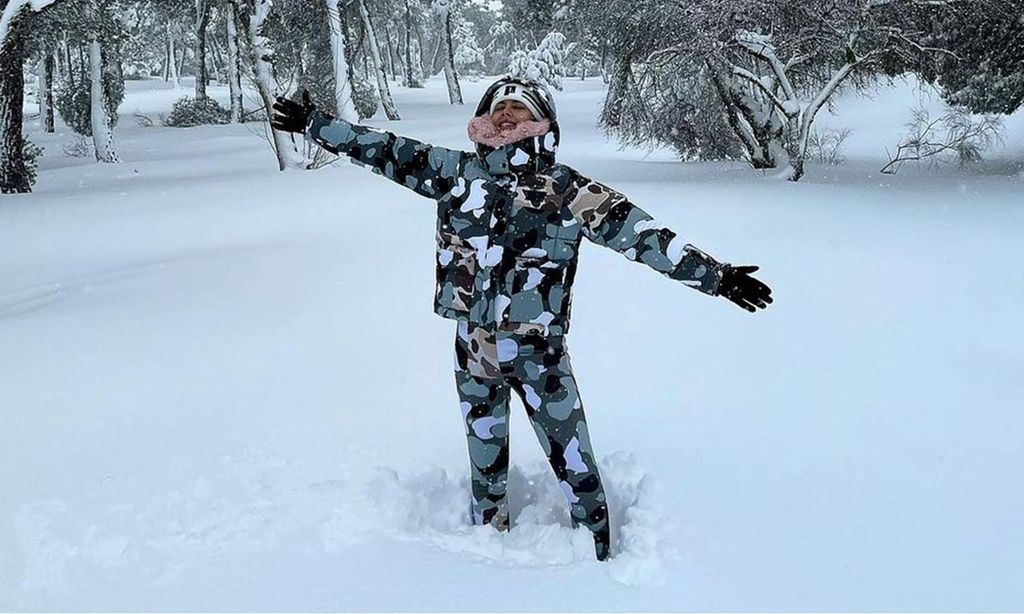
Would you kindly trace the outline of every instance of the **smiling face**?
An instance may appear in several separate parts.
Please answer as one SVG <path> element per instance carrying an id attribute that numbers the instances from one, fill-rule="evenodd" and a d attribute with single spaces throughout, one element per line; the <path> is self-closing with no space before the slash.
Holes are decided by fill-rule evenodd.
<path id="1" fill-rule="evenodd" d="M 516 100 L 504 100 L 498 102 L 490 116 L 491 123 L 502 133 L 513 130 L 518 124 L 524 121 L 533 120 L 533 114 L 524 104 Z"/>

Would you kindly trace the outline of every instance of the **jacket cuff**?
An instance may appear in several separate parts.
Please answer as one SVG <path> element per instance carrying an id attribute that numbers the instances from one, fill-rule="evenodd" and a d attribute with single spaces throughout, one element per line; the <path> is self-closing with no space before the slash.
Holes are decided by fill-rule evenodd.
<path id="1" fill-rule="evenodd" d="M 731 265 L 727 263 L 721 263 L 691 244 L 687 244 L 684 248 L 684 255 L 678 265 L 669 273 L 669 277 L 682 282 L 686 285 L 708 295 L 716 295 L 724 273 Z"/>
<path id="2" fill-rule="evenodd" d="M 318 110 L 314 110 L 307 119 L 304 135 L 304 138 L 308 141 L 315 143 L 318 142 L 316 138 L 321 128 L 330 122 L 330 117 Z"/>
<path id="3" fill-rule="evenodd" d="M 350 137 L 351 130 L 346 122 L 335 122 L 336 118 L 319 110 L 315 110 L 310 115 L 307 121 L 305 135 L 306 140 L 325 147 L 337 154 Z M 343 126 L 349 130 L 342 130 Z"/>

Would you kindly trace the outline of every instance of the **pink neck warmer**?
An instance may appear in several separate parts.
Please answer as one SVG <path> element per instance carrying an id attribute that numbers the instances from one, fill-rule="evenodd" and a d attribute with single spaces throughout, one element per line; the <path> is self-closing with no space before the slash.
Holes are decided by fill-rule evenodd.
<path id="1" fill-rule="evenodd" d="M 489 113 L 471 119 L 468 125 L 468 135 L 471 141 L 496 148 L 528 137 L 545 135 L 550 129 L 550 122 L 547 118 L 539 121 L 529 120 L 521 122 L 512 130 L 503 134 L 491 122 Z"/>

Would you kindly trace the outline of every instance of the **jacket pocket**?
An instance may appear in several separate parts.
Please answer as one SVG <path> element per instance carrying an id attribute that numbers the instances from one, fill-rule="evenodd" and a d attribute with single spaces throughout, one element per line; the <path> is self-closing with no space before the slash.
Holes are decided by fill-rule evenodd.
<path id="1" fill-rule="evenodd" d="M 459 311 L 470 312 L 474 291 L 474 282 L 476 271 L 476 252 L 473 248 L 451 244 L 438 245 L 437 252 L 436 283 L 436 300 L 442 306 Z"/>
<path id="2" fill-rule="evenodd" d="M 564 283 L 566 270 L 565 263 L 543 258 L 517 257 L 514 268 L 509 274 L 508 287 L 510 294 L 510 302 L 507 314 L 507 321 L 514 323 L 529 322 L 546 326 L 561 322 L 564 315 L 562 311 L 565 290 Z"/>

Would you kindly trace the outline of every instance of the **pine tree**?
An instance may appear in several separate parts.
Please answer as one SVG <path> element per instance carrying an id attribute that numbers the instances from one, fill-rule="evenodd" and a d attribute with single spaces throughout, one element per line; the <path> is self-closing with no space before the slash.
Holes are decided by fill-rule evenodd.
<path id="1" fill-rule="evenodd" d="M 928 32 L 927 45 L 945 52 L 926 58 L 914 68 L 928 80 L 939 84 L 946 100 L 951 104 L 965 107 L 975 113 L 994 113 L 1011 114 L 1024 104 L 1024 5 L 1008 0 L 976 0 L 976 2 L 926 5 L 919 11 L 917 25 Z"/>

